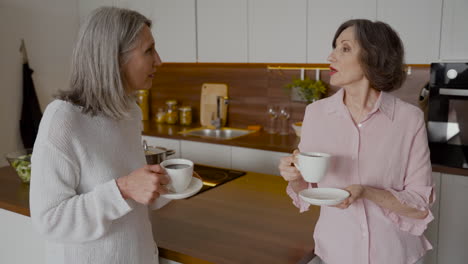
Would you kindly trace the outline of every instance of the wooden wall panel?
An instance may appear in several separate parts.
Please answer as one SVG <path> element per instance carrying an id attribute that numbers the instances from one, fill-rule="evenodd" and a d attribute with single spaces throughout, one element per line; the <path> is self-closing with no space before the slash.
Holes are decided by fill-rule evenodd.
<path id="1" fill-rule="evenodd" d="M 165 106 L 165 101 L 169 99 L 177 99 L 180 105 L 191 105 L 195 123 L 199 121 L 200 98 L 202 83 L 226 83 L 229 88 L 229 95 L 230 101 L 228 113 L 228 126 L 241 127 L 258 124 L 264 126 L 268 123 L 266 112 L 268 104 L 288 105 L 291 115 L 290 122 L 302 121 L 306 104 L 301 102 L 293 102 L 284 86 L 290 82 L 293 77 L 299 77 L 300 70 L 268 70 L 268 64 L 192 63 L 167 63 L 159 67 L 151 91 L 151 110 L 152 114 L 156 112 L 157 108 Z M 416 105 L 420 90 L 429 79 L 429 65 L 415 65 L 402 88 L 392 93 L 404 100 Z M 320 78 L 328 84 L 329 80 L 328 71 L 320 71 Z M 285 64 L 276 66 L 323 67 L 323 65 L 296 65 Z M 315 71 L 311 70 L 305 72 L 310 79 L 315 79 Z M 339 87 L 330 87 L 329 96 L 337 91 Z"/>

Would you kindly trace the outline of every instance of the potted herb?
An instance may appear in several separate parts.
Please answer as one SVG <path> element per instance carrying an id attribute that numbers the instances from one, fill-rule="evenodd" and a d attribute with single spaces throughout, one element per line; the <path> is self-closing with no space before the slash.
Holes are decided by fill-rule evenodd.
<path id="1" fill-rule="evenodd" d="M 328 87 L 326 83 L 320 80 L 312 80 L 307 77 L 302 80 L 298 78 L 294 78 L 292 82 L 285 86 L 288 90 L 296 89 L 300 97 L 308 103 L 308 104 L 320 99 L 327 94 Z"/>

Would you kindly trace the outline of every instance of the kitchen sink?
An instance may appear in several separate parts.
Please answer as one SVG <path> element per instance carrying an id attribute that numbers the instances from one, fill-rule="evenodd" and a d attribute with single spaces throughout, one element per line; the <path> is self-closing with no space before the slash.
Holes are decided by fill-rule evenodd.
<path id="1" fill-rule="evenodd" d="M 179 132 L 180 134 L 205 138 L 215 139 L 228 140 L 244 136 L 255 132 L 255 130 L 251 130 L 234 128 L 225 127 L 220 129 L 214 129 L 203 127 L 199 127 L 201 128 L 197 128 L 183 131 Z"/>

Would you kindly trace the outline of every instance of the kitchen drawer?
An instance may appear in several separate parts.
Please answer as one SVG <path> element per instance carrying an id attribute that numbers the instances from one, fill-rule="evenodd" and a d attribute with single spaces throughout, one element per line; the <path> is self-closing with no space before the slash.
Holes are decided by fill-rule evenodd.
<path id="1" fill-rule="evenodd" d="M 231 148 L 230 146 L 215 144 L 197 142 L 182 140 L 180 142 L 182 158 L 185 158 L 191 160 L 196 163 L 206 165 L 224 168 L 231 168 Z"/>
<path id="2" fill-rule="evenodd" d="M 248 148 L 236 147 L 232 147 L 232 169 L 262 173 L 274 175 L 279 175 L 278 165 L 280 158 L 291 154 L 287 153 L 261 150 Z"/>

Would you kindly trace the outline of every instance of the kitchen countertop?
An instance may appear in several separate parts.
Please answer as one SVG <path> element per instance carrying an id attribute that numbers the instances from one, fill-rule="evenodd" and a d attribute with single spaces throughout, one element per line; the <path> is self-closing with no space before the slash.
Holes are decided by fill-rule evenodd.
<path id="1" fill-rule="evenodd" d="M 281 177 L 249 172 L 246 175 L 195 196 L 188 199 L 173 201 L 166 206 L 156 211 L 152 211 L 150 215 L 154 233 L 159 250 L 161 256 L 178 262 L 203 264 L 210 263 L 282 263 L 307 263 L 313 256 L 314 243 L 313 238 L 313 231 L 319 215 L 319 207 L 312 206 L 310 210 L 301 214 L 292 204 L 290 198 L 285 194 L 286 183 Z M 21 183 L 11 167 L 1 167 L 0 172 L 0 208 L 21 214 L 29 216 L 29 185 Z"/>
<path id="2" fill-rule="evenodd" d="M 297 148 L 300 138 L 293 134 L 286 135 L 270 134 L 263 131 L 259 131 L 239 138 L 235 138 L 231 140 L 224 140 L 208 139 L 178 134 L 180 131 L 192 128 L 199 127 L 199 125 L 194 125 L 189 127 L 185 126 L 176 125 L 158 124 L 152 121 L 143 121 L 143 135 L 160 137 L 172 139 L 186 140 L 225 145 L 236 146 L 257 149 L 291 153 Z M 468 169 L 458 168 L 454 168 L 436 164 L 432 164 L 432 168 L 434 172 L 438 172 L 457 175 L 468 176 Z"/>
<path id="3" fill-rule="evenodd" d="M 159 124 L 153 121 L 143 121 L 143 135 L 160 137 L 172 139 L 196 141 L 201 142 L 234 146 L 258 149 L 272 151 L 293 153 L 291 152 L 297 148 L 300 138 L 293 134 L 286 135 L 270 134 L 262 130 L 245 136 L 228 140 L 209 139 L 179 134 L 179 132 L 185 130 L 193 128 L 200 127 L 199 123 L 191 126 L 172 125 L 164 124 Z"/>

